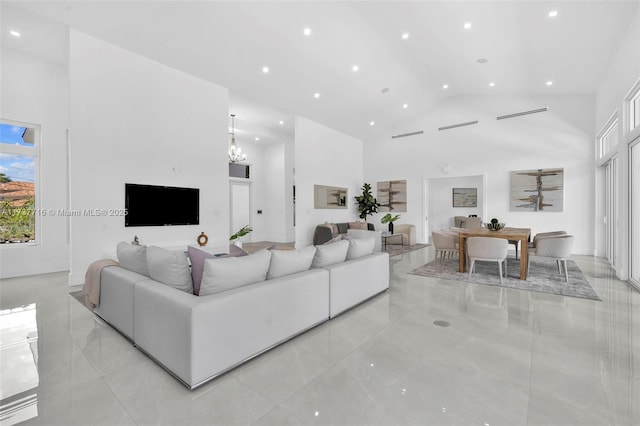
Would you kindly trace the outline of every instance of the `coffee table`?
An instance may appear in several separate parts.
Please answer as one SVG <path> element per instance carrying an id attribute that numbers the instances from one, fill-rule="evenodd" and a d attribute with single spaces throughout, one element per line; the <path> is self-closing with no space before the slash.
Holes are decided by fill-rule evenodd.
<path id="1" fill-rule="evenodd" d="M 387 240 L 392 238 L 395 237 L 400 237 L 400 245 L 402 245 L 402 238 L 403 234 L 397 233 L 395 233 L 391 234 L 387 232 L 388 233 L 383 233 L 381 234 L 383 246 L 383 250 L 385 250 L 387 245 Z"/>

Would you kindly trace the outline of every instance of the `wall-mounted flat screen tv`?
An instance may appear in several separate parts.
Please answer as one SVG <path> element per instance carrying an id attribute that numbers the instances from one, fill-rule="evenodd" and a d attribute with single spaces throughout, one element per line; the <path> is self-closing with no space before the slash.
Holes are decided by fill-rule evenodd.
<path id="1" fill-rule="evenodd" d="M 199 188 L 188 188 L 133 184 L 125 183 L 125 207 L 127 211 L 125 222 L 125 227 L 142 226 L 199 225 Z"/>

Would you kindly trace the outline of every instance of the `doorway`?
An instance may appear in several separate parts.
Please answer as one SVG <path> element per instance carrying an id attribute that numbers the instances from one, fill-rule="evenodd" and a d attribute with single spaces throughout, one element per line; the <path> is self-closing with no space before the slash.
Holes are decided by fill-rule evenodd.
<path id="1" fill-rule="evenodd" d="M 230 229 L 229 235 L 232 235 L 242 228 L 242 227 L 247 225 L 251 226 L 251 191 L 252 189 L 251 182 L 230 181 Z M 251 234 L 250 234 L 243 238 L 247 241 L 251 241 Z"/>

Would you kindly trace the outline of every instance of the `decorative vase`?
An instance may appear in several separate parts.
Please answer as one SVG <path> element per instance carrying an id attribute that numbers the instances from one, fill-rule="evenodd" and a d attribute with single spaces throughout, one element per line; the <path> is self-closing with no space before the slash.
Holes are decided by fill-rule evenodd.
<path id="1" fill-rule="evenodd" d="M 197 242 L 199 246 L 206 246 L 206 245 L 208 241 L 208 237 L 204 232 L 200 232 L 202 233 L 197 237 Z"/>
<path id="2" fill-rule="evenodd" d="M 394 232 L 394 227 L 393 222 L 389 222 L 388 225 L 388 230 L 390 234 L 393 234 Z"/>

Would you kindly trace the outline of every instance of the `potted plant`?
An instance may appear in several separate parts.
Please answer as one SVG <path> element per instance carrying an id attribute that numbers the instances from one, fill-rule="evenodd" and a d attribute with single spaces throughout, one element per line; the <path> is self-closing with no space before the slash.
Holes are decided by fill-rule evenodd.
<path id="1" fill-rule="evenodd" d="M 371 185 L 367 183 L 364 183 L 362 189 L 362 194 L 358 196 L 354 197 L 357 203 L 358 207 L 359 217 L 366 222 L 367 216 L 377 213 L 378 209 L 380 205 L 372 194 L 371 191 Z"/>
<path id="2" fill-rule="evenodd" d="M 248 225 L 244 225 L 241 229 L 231 236 L 229 240 L 239 247 L 241 247 L 241 242 L 239 239 L 244 236 L 248 234 L 254 230 Z"/>
<path id="3" fill-rule="evenodd" d="M 396 215 L 394 216 L 389 213 L 388 213 L 380 219 L 382 224 L 388 223 L 388 230 L 390 234 L 394 234 L 394 226 L 393 222 L 399 219 L 401 215 Z"/>

